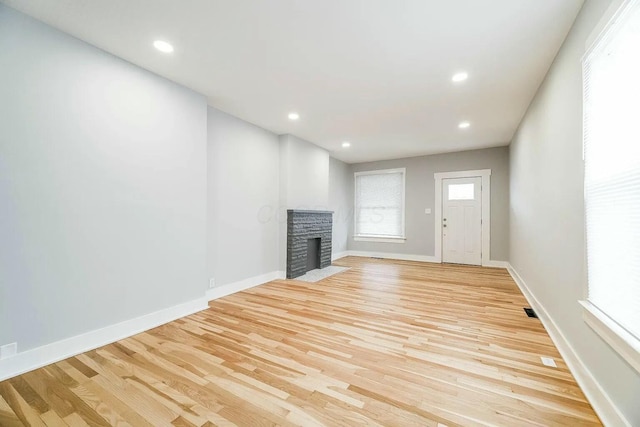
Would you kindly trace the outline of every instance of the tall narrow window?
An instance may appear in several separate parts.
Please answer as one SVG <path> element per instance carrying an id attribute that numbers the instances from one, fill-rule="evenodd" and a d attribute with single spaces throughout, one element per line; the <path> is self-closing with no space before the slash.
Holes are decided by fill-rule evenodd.
<path id="1" fill-rule="evenodd" d="M 618 349 L 620 353 L 630 353 L 631 363 L 640 371 L 640 266 L 640 21 L 640 1 L 632 0 L 627 3 L 586 55 L 583 63 L 584 79 L 584 145 L 585 167 L 585 207 L 587 240 L 588 296 L 584 305 L 588 311 L 587 321 L 611 344 L 615 341 L 630 344 L 626 349 Z"/>
<path id="2" fill-rule="evenodd" d="M 374 238 L 404 238 L 404 197 L 405 169 L 394 169 L 377 171 L 355 173 L 355 237 Z"/>

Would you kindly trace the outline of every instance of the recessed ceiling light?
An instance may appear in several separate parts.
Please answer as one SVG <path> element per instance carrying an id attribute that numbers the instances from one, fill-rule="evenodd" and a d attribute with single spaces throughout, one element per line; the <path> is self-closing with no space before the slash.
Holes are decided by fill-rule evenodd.
<path id="1" fill-rule="evenodd" d="M 298 120 L 300 116 L 299 115 L 299 114 L 295 112 L 292 112 L 288 114 L 288 118 L 291 120 Z"/>
<path id="2" fill-rule="evenodd" d="M 461 82 L 467 80 L 468 78 L 468 73 L 464 72 L 458 72 L 452 76 L 452 81 L 458 83 L 456 82 Z"/>
<path id="3" fill-rule="evenodd" d="M 466 121 L 462 121 L 464 122 L 460 122 L 458 126 L 461 129 L 465 129 L 470 127 L 470 122 Z"/>
<path id="4" fill-rule="evenodd" d="M 350 142 L 346 141 L 342 143 L 342 147 L 344 148 L 347 148 L 351 146 Z"/>
<path id="5" fill-rule="evenodd" d="M 173 46 L 169 43 L 165 41 L 160 40 L 156 40 L 153 44 L 156 49 L 162 52 L 166 53 L 170 53 L 174 50 Z"/>

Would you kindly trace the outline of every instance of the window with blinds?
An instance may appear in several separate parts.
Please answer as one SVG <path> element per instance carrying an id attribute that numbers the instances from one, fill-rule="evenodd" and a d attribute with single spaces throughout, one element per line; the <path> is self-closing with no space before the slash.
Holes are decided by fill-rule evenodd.
<path id="1" fill-rule="evenodd" d="M 640 341 L 640 52 L 640 0 L 628 1 L 583 59 L 584 105 L 585 212 L 586 222 L 588 278 L 588 305 L 595 307 L 594 311 L 609 318 L 604 320 L 627 338 Z"/>
<path id="2" fill-rule="evenodd" d="M 394 169 L 377 171 L 355 173 L 355 237 L 404 238 L 404 219 L 405 169 Z"/>

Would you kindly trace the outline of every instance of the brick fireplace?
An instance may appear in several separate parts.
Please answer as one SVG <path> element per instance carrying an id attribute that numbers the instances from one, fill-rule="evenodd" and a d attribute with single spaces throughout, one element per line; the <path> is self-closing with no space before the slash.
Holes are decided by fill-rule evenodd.
<path id="1" fill-rule="evenodd" d="M 286 276 L 289 280 L 298 277 L 315 268 L 324 268 L 331 265 L 332 238 L 332 211 L 298 210 L 287 210 L 287 255 Z"/>

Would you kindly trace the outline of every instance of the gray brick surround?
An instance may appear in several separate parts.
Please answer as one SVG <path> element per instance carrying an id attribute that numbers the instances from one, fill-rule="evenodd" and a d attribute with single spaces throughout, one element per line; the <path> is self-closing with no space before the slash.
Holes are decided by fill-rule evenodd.
<path id="1" fill-rule="evenodd" d="M 308 239 L 320 238 L 320 268 L 324 268 L 331 265 L 332 237 L 332 211 L 287 210 L 287 254 L 286 277 L 292 279 L 305 274 L 307 265 L 307 245 Z"/>

